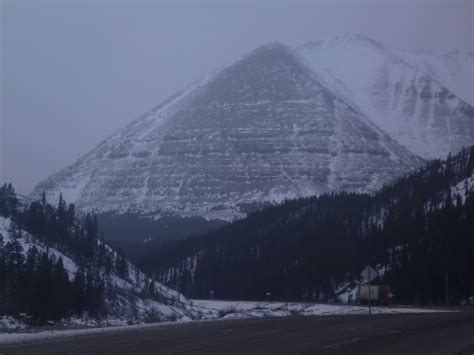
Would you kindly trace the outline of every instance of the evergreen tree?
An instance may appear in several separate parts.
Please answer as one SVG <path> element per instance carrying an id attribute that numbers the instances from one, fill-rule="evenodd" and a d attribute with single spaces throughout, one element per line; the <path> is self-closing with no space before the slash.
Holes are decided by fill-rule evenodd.
<path id="1" fill-rule="evenodd" d="M 86 283 L 84 273 L 80 268 L 76 274 L 72 285 L 73 305 L 73 310 L 77 315 L 81 315 L 86 309 L 86 302 L 85 295 Z"/>
<path id="2" fill-rule="evenodd" d="M 48 203 L 44 191 L 40 201 L 33 201 L 20 210 L 12 184 L 4 184 L 0 189 L 0 214 L 10 220 L 8 232 L 8 242 L 4 244 L 4 237 L 0 235 L 0 301 L 0 314 L 16 315 L 25 312 L 40 321 L 55 320 L 73 313 L 80 315 L 85 311 L 97 314 L 102 311 L 104 286 L 96 270 L 92 282 L 88 284 L 84 272 L 80 269 L 71 282 L 61 257 L 56 259 L 49 250 L 50 245 L 61 251 L 72 253 L 80 263 L 87 264 L 92 268 L 97 268 L 98 260 L 106 259 L 107 253 L 104 246 L 98 247 L 97 236 L 97 217 L 89 216 L 88 225 L 83 227 L 75 215 L 74 204 L 68 206 L 60 194 L 56 208 Z M 25 258 L 21 239 L 30 240 L 29 233 L 46 245 L 46 250 L 41 252 L 33 245 L 27 249 Z"/>

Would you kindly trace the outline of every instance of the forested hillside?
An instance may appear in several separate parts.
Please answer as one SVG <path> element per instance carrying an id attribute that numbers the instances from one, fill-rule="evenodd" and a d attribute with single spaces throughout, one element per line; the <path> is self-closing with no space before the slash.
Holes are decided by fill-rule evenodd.
<path id="1" fill-rule="evenodd" d="M 327 194 L 312 198 L 293 200 L 251 214 L 247 217 L 204 235 L 190 237 L 183 241 L 172 242 L 151 253 L 141 261 L 141 267 L 168 285 L 179 285 L 179 290 L 189 297 L 207 298 L 212 289 L 217 298 L 264 299 L 269 291 L 272 298 L 299 300 L 334 300 L 336 285 L 356 280 L 363 267 L 368 264 L 378 264 L 384 271 L 383 282 L 391 286 L 397 302 L 423 304 L 456 303 L 474 294 L 474 146 L 444 160 L 432 160 L 426 166 L 371 195 L 351 193 Z"/>
<path id="2" fill-rule="evenodd" d="M 130 264 L 121 251 L 114 251 L 103 242 L 103 236 L 99 236 L 97 217 L 88 215 L 81 219 L 76 216 L 74 205 L 66 203 L 60 194 L 57 207 L 47 203 L 45 194 L 40 201 L 19 200 L 11 184 L 5 184 L 0 189 L 0 315 L 6 315 L 25 318 L 29 321 L 37 321 L 58 320 L 69 317 L 80 317 L 85 314 L 96 319 L 111 317 L 118 320 L 149 321 L 188 319 L 199 316 L 186 299 L 174 291 L 157 283 Z"/>
<path id="3" fill-rule="evenodd" d="M 78 224 L 75 218 L 73 205 L 67 206 L 61 196 L 56 209 L 44 200 L 31 203 L 25 211 L 20 213 L 15 192 L 11 185 L 4 185 L 0 190 L 0 214 L 4 217 L 1 221 L 4 226 L 8 225 L 8 235 L 4 236 L 0 234 L 0 297 L 3 301 L 0 305 L 0 314 L 13 314 L 27 313 L 40 320 L 58 319 L 69 313 L 81 314 L 86 311 L 94 315 L 104 312 L 104 280 L 98 272 L 100 265 L 112 269 L 112 260 L 104 251 L 104 244 L 97 244 L 97 221 L 87 216 L 85 226 Z M 25 230 L 56 246 L 60 245 L 66 251 L 75 250 L 81 259 L 93 259 L 95 263 L 88 268 L 78 270 L 70 281 L 62 256 L 56 257 L 47 251 L 40 251 L 36 245 L 25 251 L 20 241 Z M 13 217 L 9 224 L 5 217 Z"/>

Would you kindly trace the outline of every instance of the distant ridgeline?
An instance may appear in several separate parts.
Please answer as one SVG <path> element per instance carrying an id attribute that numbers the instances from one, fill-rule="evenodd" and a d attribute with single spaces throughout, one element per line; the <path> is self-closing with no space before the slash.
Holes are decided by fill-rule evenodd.
<path id="1" fill-rule="evenodd" d="M 99 233 L 104 233 L 107 238 L 106 242 L 115 248 L 123 250 L 124 254 L 132 261 L 136 261 L 151 248 L 158 247 L 164 242 L 175 239 L 181 239 L 191 235 L 203 234 L 209 231 L 225 224 L 225 221 L 219 220 L 207 220 L 201 217 L 191 217 L 169 216 L 154 219 L 153 216 L 144 216 L 137 214 L 123 213 L 125 214 L 107 213 L 102 213 L 97 215 L 99 222 Z"/>
<path id="2" fill-rule="evenodd" d="M 373 194 L 341 193 L 287 201 L 280 205 L 264 209 L 207 234 L 168 243 L 141 260 L 141 267 L 167 285 L 179 285 L 179 290 L 189 297 L 207 298 L 211 289 L 217 298 L 248 299 L 264 299 L 269 291 L 272 298 L 299 300 L 329 300 L 335 298 L 336 284 L 355 281 L 364 266 L 378 264 L 384 270 L 383 281 L 392 287 L 396 302 L 423 304 L 457 303 L 474 294 L 474 146 L 444 160 L 432 160 L 424 167 Z"/>

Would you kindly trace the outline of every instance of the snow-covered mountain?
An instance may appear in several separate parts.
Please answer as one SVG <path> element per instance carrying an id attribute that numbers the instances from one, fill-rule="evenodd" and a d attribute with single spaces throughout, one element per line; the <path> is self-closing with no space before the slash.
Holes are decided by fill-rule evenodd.
<path id="1" fill-rule="evenodd" d="M 412 152 L 426 159 L 445 157 L 449 152 L 455 153 L 474 142 L 474 109 L 469 103 L 473 103 L 473 57 L 470 53 L 459 54 L 453 53 L 442 56 L 436 56 L 430 52 L 398 52 L 387 49 L 382 44 L 360 35 L 345 35 L 328 40 L 303 44 L 295 49 L 299 56 L 331 90 L 363 114 L 400 144 Z"/>
<path id="2" fill-rule="evenodd" d="M 185 216 L 196 215 L 211 218 L 231 219 L 242 215 L 239 206 L 254 203 L 280 201 L 286 198 L 314 195 L 335 190 L 374 191 L 387 182 L 419 165 L 422 160 L 392 139 L 366 116 L 348 95 L 343 95 L 301 60 L 298 51 L 279 43 L 272 43 L 254 50 L 236 62 L 176 95 L 142 116 L 103 142 L 99 146 L 72 165 L 42 182 L 36 188 L 34 195 L 39 195 L 44 189 L 53 200 L 61 192 L 66 200 L 75 203 L 78 208 L 84 210 L 123 212 L 127 211 L 159 215 L 173 213 Z"/>
<path id="3" fill-rule="evenodd" d="M 409 50 L 407 51 L 401 51 L 397 52 L 398 55 L 414 66 L 423 71 L 441 83 L 458 97 L 474 106 L 474 53 L 469 51 L 453 51 L 445 53 L 440 53 L 432 51 L 422 50 Z"/>

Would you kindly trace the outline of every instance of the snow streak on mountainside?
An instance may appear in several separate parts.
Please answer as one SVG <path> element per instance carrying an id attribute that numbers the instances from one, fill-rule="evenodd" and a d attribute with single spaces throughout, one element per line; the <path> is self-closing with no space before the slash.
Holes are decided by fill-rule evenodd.
<path id="1" fill-rule="evenodd" d="M 333 92 L 346 100 L 399 143 L 413 152 L 427 159 L 445 157 L 449 152 L 456 153 L 463 147 L 474 143 L 474 109 L 468 102 L 472 102 L 473 91 L 472 84 L 472 58 L 469 54 L 438 57 L 422 56 L 415 53 L 404 53 L 409 62 L 371 39 L 358 35 L 345 35 L 325 41 L 308 43 L 294 48 L 299 56 Z M 450 88 L 462 94 L 462 98 L 455 95 Z"/>
<path id="2" fill-rule="evenodd" d="M 414 66 L 423 71 L 441 83 L 457 96 L 474 106 L 474 53 L 467 51 L 454 51 L 446 53 L 437 53 L 432 51 L 420 50 L 411 50 L 409 51 L 401 51 L 396 53 L 401 57 Z"/>
<path id="3" fill-rule="evenodd" d="M 307 66 L 297 58 L 292 50 L 278 42 L 256 49 L 232 65 L 214 74 L 204 81 L 192 86 L 138 119 L 102 143 L 94 150 L 74 164 L 39 184 L 34 194 L 45 190 L 52 199 L 61 191 L 65 199 L 74 203 L 83 210 L 151 213 L 155 215 L 174 213 L 186 216 L 197 215 L 213 218 L 231 219 L 240 215 L 239 205 L 319 194 L 333 190 L 374 191 L 385 183 L 419 165 L 422 160 L 399 145 L 352 106 L 350 102 L 330 91 Z"/>

